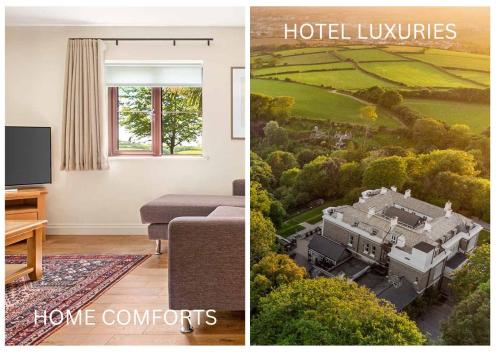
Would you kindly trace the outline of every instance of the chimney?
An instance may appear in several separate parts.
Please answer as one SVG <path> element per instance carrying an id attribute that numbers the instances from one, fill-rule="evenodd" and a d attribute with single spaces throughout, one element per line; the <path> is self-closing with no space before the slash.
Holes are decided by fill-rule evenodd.
<path id="1" fill-rule="evenodd" d="M 387 188 L 386 187 L 382 187 L 380 191 L 380 194 L 386 194 L 387 192 Z"/>
<path id="2" fill-rule="evenodd" d="M 395 227 L 397 226 L 398 222 L 398 217 L 394 217 L 392 218 L 391 218 L 390 222 L 390 226 L 391 230 Z"/>
<path id="3" fill-rule="evenodd" d="M 391 186 L 391 190 L 394 192 L 397 192 L 397 187 L 395 186 Z"/>
<path id="4" fill-rule="evenodd" d="M 411 190 L 409 189 L 407 190 L 406 190 L 404 194 L 404 198 L 407 199 L 411 197 Z"/>
<path id="5" fill-rule="evenodd" d="M 452 203 L 449 201 L 447 201 L 444 208 L 445 211 L 450 210 L 452 210 Z"/>
<path id="6" fill-rule="evenodd" d="M 365 199 L 363 197 L 359 197 L 359 203 L 365 203 Z"/>
<path id="7" fill-rule="evenodd" d="M 374 214 L 375 216 L 375 207 L 370 207 L 368 210 L 368 215 L 367 213 L 368 218 L 371 218 Z"/>
<path id="8" fill-rule="evenodd" d="M 432 226 L 430 222 L 426 221 L 425 220 L 424 227 L 424 231 L 429 232 L 432 230 Z"/>

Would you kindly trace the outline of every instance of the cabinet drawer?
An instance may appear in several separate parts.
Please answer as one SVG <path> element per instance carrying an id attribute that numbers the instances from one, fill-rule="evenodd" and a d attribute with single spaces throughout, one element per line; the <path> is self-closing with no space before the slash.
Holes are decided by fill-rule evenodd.
<path id="1" fill-rule="evenodd" d="M 38 216 L 37 212 L 23 212 L 25 213 L 6 214 L 6 219 L 9 220 L 37 220 Z"/>

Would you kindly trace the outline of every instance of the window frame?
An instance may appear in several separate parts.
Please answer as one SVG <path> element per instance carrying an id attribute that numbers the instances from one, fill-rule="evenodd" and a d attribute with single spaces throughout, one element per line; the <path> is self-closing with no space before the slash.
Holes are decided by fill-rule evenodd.
<path id="1" fill-rule="evenodd" d="M 132 156 L 162 156 L 161 150 L 162 144 L 162 114 L 161 99 L 162 87 L 151 87 L 152 104 L 151 135 L 151 151 L 125 151 L 119 149 L 119 113 L 118 86 L 110 87 L 108 89 L 108 136 L 109 134 L 108 152 L 109 156 L 119 156 L 123 155 Z"/>

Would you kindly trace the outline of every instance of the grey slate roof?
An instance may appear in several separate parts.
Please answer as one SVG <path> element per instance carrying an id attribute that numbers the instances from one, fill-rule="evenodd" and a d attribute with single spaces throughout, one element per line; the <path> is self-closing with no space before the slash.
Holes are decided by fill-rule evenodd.
<path id="1" fill-rule="evenodd" d="M 414 248 L 419 250 L 425 253 L 428 253 L 434 250 L 435 248 L 436 247 L 428 243 L 424 242 L 418 242 L 414 247 Z"/>
<path id="2" fill-rule="evenodd" d="M 414 228 L 423 222 L 423 218 L 417 215 L 401 209 L 393 206 L 389 206 L 383 211 L 384 215 L 385 215 L 390 218 L 397 217 L 398 217 L 398 221 L 410 226 Z"/>
<path id="3" fill-rule="evenodd" d="M 412 302 L 418 295 L 413 286 L 413 285 L 404 278 L 401 278 L 401 282 L 399 288 L 389 283 L 386 277 L 373 271 L 369 271 L 358 279 L 356 282 L 369 288 L 375 293 L 378 298 L 385 299 L 393 303 L 399 312 Z"/>
<path id="4" fill-rule="evenodd" d="M 346 247 L 336 242 L 326 238 L 320 235 L 314 235 L 312 239 L 309 243 L 309 248 L 337 262 L 350 256 L 349 252 L 347 251 Z"/>
<path id="5" fill-rule="evenodd" d="M 457 252 L 455 255 L 446 262 L 446 266 L 452 269 L 455 269 L 459 267 L 463 262 L 467 260 L 467 259 L 466 255 L 460 252 Z"/>
<path id="6" fill-rule="evenodd" d="M 356 227 L 385 241 L 389 238 L 389 233 L 394 233 L 404 236 L 405 241 L 405 245 L 402 249 L 410 253 L 412 248 L 420 242 L 425 242 L 435 246 L 440 239 L 454 229 L 464 229 L 466 223 L 472 223 L 471 220 L 458 213 L 452 212 L 448 218 L 444 209 L 411 197 L 405 198 L 403 194 L 398 193 L 388 189 L 385 194 L 379 193 L 374 194 L 360 202 L 350 205 L 335 207 L 335 211 L 343 214 L 343 222 L 351 225 L 356 224 Z M 383 213 L 396 204 L 409 210 L 417 212 L 416 216 L 423 215 L 428 217 L 428 221 L 431 226 L 431 231 L 424 231 L 424 226 L 423 222 L 414 228 L 402 225 L 402 221 L 398 221 L 398 225 L 393 229 L 391 229 L 390 222 L 390 217 Z M 375 215 L 368 217 L 368 211 L 371 207 L 375 208 Z M 410 212 L 405 213 L 412 215 Z M 372 230 L 376 230 L 375 234 Z"/>
<path id="7" fill-rule="evenodd" d="M 395 305 L 397 311 L 401 311 L 403 309 L 408 305 L 415 300 L 418 295 L 413 286 L 413 285 L 404 278 L 401 278 L 401 285 L 398 287 L 391 285 L 386 289 L 379 294 L 378 297 L 389 301 Z"/>

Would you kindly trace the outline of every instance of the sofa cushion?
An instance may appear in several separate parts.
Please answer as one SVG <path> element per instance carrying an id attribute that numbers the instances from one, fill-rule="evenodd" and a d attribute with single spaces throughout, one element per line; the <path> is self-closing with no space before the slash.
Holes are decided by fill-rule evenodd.
<path id="1" fill-rule="evenodd" d="M 162 223 L 157 224 L 153 223 L 153 224 L 148 225 L 148 238 L 151 240 L 168 240 L 168 224 L 160 224 Z"/>
<path id="2" fill-rule="evenodd" d="M 231 217 L 244 218 L 245 214 L 245 208 L 243 207 L 221 206 L 219 206 L 207 216 L 210 217 Z"/>
<path id="3" fill-rule="evenodd" d="M 244 207 L 245 200 L 245 196 L 226 196 L 204 195 L 184 195 L 168 194 L 160 197 L 148 203 L 141 207 L 140 211 L 142 223 L 168 223 L 174 218 L 182 216 L 207 216 L 220 205 L 225 206 Z"/>

